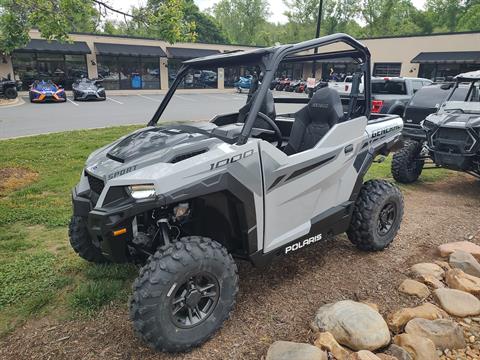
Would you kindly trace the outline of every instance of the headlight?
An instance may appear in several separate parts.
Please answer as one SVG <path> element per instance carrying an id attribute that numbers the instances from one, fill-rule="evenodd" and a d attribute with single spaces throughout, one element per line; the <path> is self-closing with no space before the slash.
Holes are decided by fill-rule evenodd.
<path id="1" fill-rule="evenodd" d="M 431 130 L 431 129 L 435 128 L 436 124 L 428 120 L 423 120 L 421 124 L 422 126 L 423 127 L 427 129 L 427 130 Z"/>
<path id="2" fill-rule="evenodd" d="M 135 199 L 143 199 L 153 197 L 155 196 L 155 189 L 153 184 L 142 184 L 140 185 L 132 185 L 127 187 L 127 190 L 131 197 Z"/>

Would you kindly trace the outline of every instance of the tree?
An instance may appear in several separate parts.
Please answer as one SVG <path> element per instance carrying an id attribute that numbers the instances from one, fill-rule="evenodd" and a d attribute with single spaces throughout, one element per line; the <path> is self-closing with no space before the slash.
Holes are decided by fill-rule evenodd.
<path id="1" fill-rule="evenodd" d="M 469 5 L 463 14 L 459 19 L 457 29 L 459 31 L 476 31 L 480 30 L 480 3 L 474 4 Z"/>
<path id="2" fill-rule="evenodd" d="M 204 13 L 199 10 L 198 6 L 196 6 L 193 0 L 186 0 L 185 13 L 185 18 L 189 21 L 195 23 L 196 27 L 195 29 L 197 36 L 197 41 L 205 43 L 215 43 L 226 44 L 230 42 L 227 35 L 223 29 L 218 23 L 215 18 L 207 13 Z"/>
<path id="3" fill-rule="evenodd" d="M 142 33 L 148 33 L 171 43 L 179 41 L 194 41 L 196 36 L 195 29 L 195 22 L 185 18 L 186 0 L 148 0 L 146 7 L 133 9 L 131 14 L 121 12 L 101 0 L 0 0 L 0 53 L 9 54 L 15 49 L 26 45 L 29 39 L 28 31 L 34 27 L 40 31 L 43 38 L 50 40 L 69 41 L 69 32 L 78 31 L 91 32 L 98 31 L 101 24 L 101 19 L 109 12 L 118 12 L 131 19 L 117 29 L 123 34 Z M 110 33 L 115 31 L 116 26 L 115 22 L 107 22 L 106 30 Z"/>
<path id="4" fill-rule="evenodd" d="M 256 44 L 263 28 L 266 24 L 269 13 L 269 9 L 267 0 L 221 0 L 215 5 L 211 11 L 214 17 L 220 25 L 225 31 L 229 39 L 235 43 L 239 44 L 254 45 Z"/>

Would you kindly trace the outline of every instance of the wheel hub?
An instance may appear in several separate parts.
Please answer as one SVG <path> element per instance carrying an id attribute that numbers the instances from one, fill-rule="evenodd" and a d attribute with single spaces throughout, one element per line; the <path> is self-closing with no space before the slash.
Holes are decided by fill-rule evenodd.
<path id="1" fill-rule="evenodd" d="M 379 234 L 382 236 L 386 235 L 392 228 L 396 218 L 396 207 L 394 203 L 387 203 L 382 209 L 379 214 L 378 227 L 377 229 Z"/>
<path id="2" fill-rule="evenodd" d="M 178 287 L 171 301 L 171 318 L 178 327 L 189 328 L 196 326 L 208 318 L 214 310 L 218 302 L 219 296 L 219 283 L 213 275 L 206 273 L 202 273 L 191 277 L 185 281 L 182 285 Z"/>

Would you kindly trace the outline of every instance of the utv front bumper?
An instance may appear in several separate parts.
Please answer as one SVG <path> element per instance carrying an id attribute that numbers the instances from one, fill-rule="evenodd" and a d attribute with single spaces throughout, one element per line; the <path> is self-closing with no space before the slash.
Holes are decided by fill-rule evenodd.
<path id="1" fill-rule="evenodd" d="M 129 257 L 128 244 L 132 241 L 136 230 L 134 227 L 133 220 L 137 215 L 165 205 L 163 197 L 141 200 L 129 199 L 117 202 L 113 205 L 95 209 L 91 198 L 96 195 L 90 190 L 83 192 L 78 192 L 77 187 L 72 190 L 72 195 L 73 215 L 85 218 L 88 227 L 88 231 L 94 244 L 100 248 L 102 253 L 105 257 L 113 262 L 129 262 Z"/>
<path id="2" fill-rule="evenodd" d="M 418 141 L 424 141 L 427 139 L 426 132 L 421 126 L 422 125 L 410 124 L 404 124 L 404 126 L 402 132 L 402 137 L 405 139 L 410 139 Z"/>

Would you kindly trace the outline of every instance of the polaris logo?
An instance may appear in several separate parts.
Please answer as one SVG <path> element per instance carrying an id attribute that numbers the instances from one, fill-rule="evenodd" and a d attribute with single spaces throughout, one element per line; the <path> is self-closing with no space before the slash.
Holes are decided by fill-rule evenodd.
<path id="1" fill-rule="evenodd" d="M 317 234 L 319 235 L 316 235 L 288 246 L 285 249 L 285 254 L 289 253 L 290 252 L 296 251 L 306 246 L 310 245 L 319 241 L 322 239 L 322 234 Z"/>
<path id="2" fill-rule="evenodd" d="M 110 174 L 108 175 L 107 179 L 110 180 L 120 176 L 122 176 L 126 174 L 136 170 L 137 169 L 137 165 L 133 165 L 133 166 L 128 167 Z"/>
<path id="3" fill-rule="evenodd" d="M 373 138 L 375 138 L 389 133 L 396 130 L 400 130 L 401 128 L 401 126 L 397 125 L 392 127 L 378 130 L 373 132 L 371 136 Z"/>

